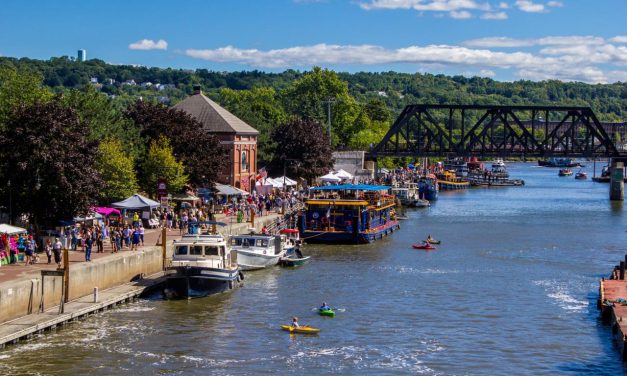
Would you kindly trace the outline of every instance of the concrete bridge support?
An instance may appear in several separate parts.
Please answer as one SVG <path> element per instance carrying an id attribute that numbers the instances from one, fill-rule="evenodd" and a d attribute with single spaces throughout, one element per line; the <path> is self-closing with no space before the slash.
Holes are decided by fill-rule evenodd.
<path id="1" fill-rule="evenodd" d="M 624 176 L 625 160 L 621 158 L 612 158 L 610 169 L 610 200 L 617 201 L 624 201 Z"/>

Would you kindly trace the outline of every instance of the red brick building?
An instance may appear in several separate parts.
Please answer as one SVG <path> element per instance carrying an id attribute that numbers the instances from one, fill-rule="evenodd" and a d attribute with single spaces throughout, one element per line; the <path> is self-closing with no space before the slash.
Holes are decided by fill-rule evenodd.
<path id="1" fill-rule="evenodd" d="M 228 154 L 227 168 L 219 174 L 219 182 L 237 187 L 250 192 L 254 184 L 257 168 L 257 141 L 258 131 L 204 95 L 199 88 L 195 88 L 195 93 L 174 106 L 175 109 L 186 112 L 198 120 L 206 131 L 216 136 L 227 150 Z"/>

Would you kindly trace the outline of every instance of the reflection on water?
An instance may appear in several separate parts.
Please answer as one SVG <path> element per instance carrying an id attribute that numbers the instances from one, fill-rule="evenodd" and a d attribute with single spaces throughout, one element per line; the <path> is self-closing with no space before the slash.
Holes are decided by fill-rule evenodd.
<path id="1" fill-rule="evenodd" d="M 525 179 L 526 185 L 520 188 L 476 189 L 442 194 L 440 200 L 428 209 L 409 210 L 399 233 L 371 245 L 345 246 L 306 245 L 306 252 L 314 257 L 308 265 L 293 269 L 274 269 L 247 273 L 242 287 L 224 295 L 189 301 L 162 301 L 159 295 L 90 317 L 54 333 L 0 351 L 0 374 L 82 374 L 87 370 L 96 375 L 131 373 L 141 375 L 164 374 L 219 374 L 297 373 L 466 375 L 505 374 L 551 375 L 556 374 L 619 374 L 625 371 L 611 340 L 610 330 L 599 324 L 595 302 L 599 280 L 625 253 L 624 242 L 626 224 L 622 203 L 609 203 L 608 185 L 557 177 L 557 170 L 520 164 L 509 168 L 513 177 Z M 301 323 L 322 328 L 319 336 L 290 335 L 279 328 L 296 315 Z M 413 250 L 410 245 L 425 238 L 428 233 L 444 242 L 434 251 Z M 336 318 L 318 317 L 315 307 L 325 301 L 338 310 Z"/>

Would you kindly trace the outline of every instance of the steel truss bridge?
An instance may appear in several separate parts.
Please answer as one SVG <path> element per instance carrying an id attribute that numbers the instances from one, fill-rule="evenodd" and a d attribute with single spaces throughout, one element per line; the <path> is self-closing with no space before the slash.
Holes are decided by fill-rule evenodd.
<path id="1" fill-rule="evenodd" d="M 620 152 L 612 139 L 589 107 L 549 106 L 458 105 L 425 105 L 408 105 L 396 120 L 380 143 L 372 148 L 367 154 L 367 158 L 375 160 L 380 157 L 482 156 L 503 157 L 511 156 L 524 157 L 612 157 L 627 156 L 627 153 Z"/>

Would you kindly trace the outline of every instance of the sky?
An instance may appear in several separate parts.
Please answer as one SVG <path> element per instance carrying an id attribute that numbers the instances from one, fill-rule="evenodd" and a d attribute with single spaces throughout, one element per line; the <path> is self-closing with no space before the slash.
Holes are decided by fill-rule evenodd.
<path id="1" fill-rule="evenodd" d="M 594 83 L 627 82 L 627 0 L 269 0 L 2 0 L 0 7 L 0 56 L 43 59 L 61 56 L 76 56 L 78 48 L 87 50 L 87 58 L 99 58 L 109 63 L 192 69 L 201 68 L 220 71 L 256 70 L 279 72 L 289 69 L 308 70 L 315 66 L 349 72 L 368 71 L 373 72 L 390 71 L 490 77 L 500 81 L 553 79 Z"/>

